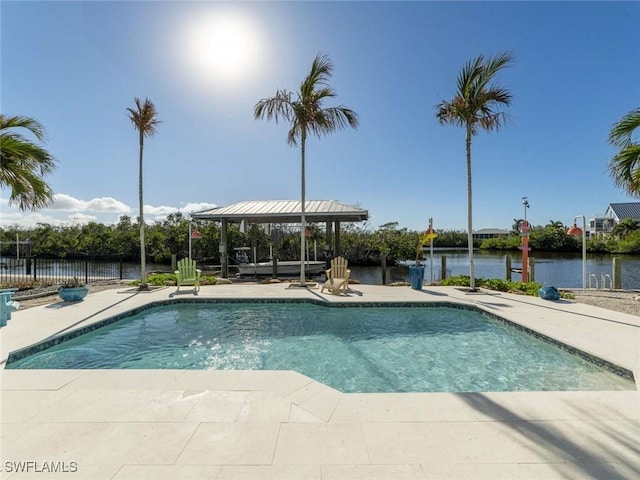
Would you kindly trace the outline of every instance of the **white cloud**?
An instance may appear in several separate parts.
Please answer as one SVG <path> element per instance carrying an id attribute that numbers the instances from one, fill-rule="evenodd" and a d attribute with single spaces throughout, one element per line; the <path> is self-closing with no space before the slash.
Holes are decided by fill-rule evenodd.
<path id="1" fill-rule="evenodd" d="M 103 197 L 86 200 L 79 199 L 65 193 L 56 193 L 54 197 L 54 203 L 51 207 L 35 212 L 22 212 L 18 209 L 8 205 L 8 198 L 0 198 L 0 227 L 4 228 L 16 225 L 25 228 L 35 227 L 39 222 L 55 226 L 74 225 L 83 225 L 93 221 L 106 224 L 116 224 L 123 215 L 129 215 L 134 221 L 137 216 L 137 208 L 133 209 L 122 202 L 111 197 Z M 193 212 L 213 208 L 217 205 L 204 202 L 187 202 L 178 207 L 144 205 L 145 223 L 151 224 L 156 221 L 162 221 L 170 214 L 179 212 L 186 216 Z"/>
<path id="2" fill-rule="evenodd" d="M 54 195 L 54 204 L 48 209 L 53 210 L 80 212 L 81 211 L 106 212 L 125 214 L 130 214 L 131 208 L 122 202 L 110 197 L 105 197 L 97 198 L 87 201 L 77 199 L 69 195 L 59 193 Z"/>
<path id="3" fill-rule="evenodd" d="M 49 224 L 55 226 L 63 225 L 69 223 L 68 221 L 59 219 L 39 212 L 20 212 L 16 209 L 13 211 L 7 211 L 7 209 L 3 207 L 0 217 L 0 227 L 4 228 L 16 225 L 22 227 L 31 227 L 35 226 L 39 223 Z"/>
<path id="4" fill-rule="evenodd" d="M 188 202 L 179 208 L 167 206 L 160 206 L 144 205 L 145 221 L 147 221 L 147 216 L 152 217 L 156 220 L 164 220 L 170 214 L 179 212 L 186 216 L 187 216 L 194 212 L 207 209 L 213 208 L 217 205 L 211 203 L 201 202 L 197 203 L 193 202 Z"/>
<path id="5" fill-rule="evenodd" d="M 184 205 L 184 206 L 180 207 L 179 211 L 185 215 L 191 214 L 191 213 L 199 211 L 211 209 L 216 207 L 218 205 L 204 202 L 195 203 L 191 202 Z"/>
<path id="6" fill-rule="evenodd" d="M 65 194 L 54 194 L 54 204 L 47 209 L 49 210 L 72 211 L 76 211 L 81 210 L 86 203 L 76 199 L 75 198 Z"/>
<path id="7" fill-rule="evenodd" d="M 98 217 L 91 215 L 84 214 L 84 213 L 77 212 L 68 216 L 68 217 L 72 223 L 77 224 L 82 224 L 82 225 L 97 221 Z"/>
<path id="8" fill-rule="evenodd" d="M 166 219 L 168 215 L 179 212 L 188 217 L 191 213 L 202 210 L 213 208 L 217 205 L 204 202 L 194 203 L 196 202 L 188 202 L 179 208 L 166 206 L 160 206 L 156 207 L 149 205 L 144 205 L 145 223 L 156 221 L 162 221 Z"/>
<path id="9" fill-rule="evenodd" d="M 87 204 L 87 210 L 98 212 L 108 212 L 124 214 L 130 214 L 132 209 L 124 203 L 110 197 L 103 197 L 90 200 Z"/>
<path id="10" fill-rule="evenodd" d="M 162 206 L 155 207 L 150 205 L 144 205 L 144 214 L 152 216 L 166 216 L 172 213 L 178 212 L 178 209 L 176 207 Z"/>

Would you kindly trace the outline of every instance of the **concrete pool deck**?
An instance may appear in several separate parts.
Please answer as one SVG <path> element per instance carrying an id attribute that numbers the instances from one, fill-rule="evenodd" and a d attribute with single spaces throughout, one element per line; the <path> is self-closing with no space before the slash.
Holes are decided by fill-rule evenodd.
<path id="1" fill-rule="evenodd" d="M 4 370 L 8 353 L 48 338 L 152 302 L 169 299 L 176 289 L 169 287 L 142 294 L 125 287 L 89 295 L 83 302 L 36 307 L 15 312 L 7 327 L 0 329 L 2 368 L 0 375 L 1 397 L 0 478 L 175 479 L 411 479 L 640 479 L 640 395 L 639 391 L 448 393 L 344 394 L 292 371 L 103 370 Z M 354 285 L 347 298 L 320 293 L 319 289 L 298 289 L 275 285 L 221 285 L 201 288 L 199 298 L 313 298 L 331 302 L 452 302 L 470 304 L 633 371 L 637 387 L 640 374 L 640 317 L 568 301 L 550 302 L 538 298 L 484 291 L 470 295 L 451 287 L 427 287 L 419 292 L 406 287 Z M 192 297 L 186 290 L 178 298 Z"/>

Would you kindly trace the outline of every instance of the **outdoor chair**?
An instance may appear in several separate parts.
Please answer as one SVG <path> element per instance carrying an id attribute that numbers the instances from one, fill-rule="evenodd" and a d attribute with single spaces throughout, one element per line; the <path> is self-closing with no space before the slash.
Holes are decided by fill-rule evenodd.
<path id="1" fill-rule="evenodd" d="M 178 292 L 181 286 L 192 285 L 194 286 L 194 292 L 197 293 L 200 287 L 199 282 L 200 280 L 201 270 L 196 268 L 196 261 L 188 258 L 184 258 L 177 262 L 177 266 L 178 270 L 175 271 L 177 282 L 177 290 Z"/>
<path id="2" fill-rule="evenodd" d="M 0 290 L 0 327 L 7 325 L 7 321 L 11 319 L 11 315 L 12 311 L 17 310 L 20 305 L 18 301 L 12 300 L 12 294 L 19 289 L 15 288 L 12 289 L 6 289 Z"/>
<path id="3" fill-rule="evenodd" d="M 349 288 L 349 281 L 350 271 L 347 267 L 348 263 L 346 259 L 342 257 L 337 257 L 331 260 L 331 268 L 326 271 L 327 280 L 323 285 L 321 289 L 321 294 L 325 288 L 331 293 L 339 295 L 347 293 Z"/>

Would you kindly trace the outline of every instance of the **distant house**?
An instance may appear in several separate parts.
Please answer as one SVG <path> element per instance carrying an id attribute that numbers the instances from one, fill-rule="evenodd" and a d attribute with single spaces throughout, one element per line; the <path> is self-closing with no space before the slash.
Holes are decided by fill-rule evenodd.
<path id="1" fill-rule="evenodd" d="M 473 232 L 473 238 L 476 239 L 482 240 L 491 238 L 504 237 L 508 236 L 511 233 L 507 230 L 495 228 L 487 228 L 485 229 L 481 229 Z"/>
<path id="2" fill-rule="evenodd" d="M 633 221 L 640 222 L 640 202 L 630 202 L 626 203 L 610 203 L 603 216 L 598 217 L 594 217 L 589 220 L 589 225 L 588 230 L 590 235 L 610 233 L 615 226 L 623 220 L 628 219 L 632 219 Z"/>

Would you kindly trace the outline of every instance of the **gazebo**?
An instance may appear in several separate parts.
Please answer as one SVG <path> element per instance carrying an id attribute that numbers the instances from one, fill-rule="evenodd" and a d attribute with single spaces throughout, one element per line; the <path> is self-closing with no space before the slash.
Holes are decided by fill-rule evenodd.
<path id="1" fill-rule="evenodd" d="M 197 219 L 221 222 L 221 240 L 219 248 L 222 267 L 222 276 L 226 278 L 228 273 L 227 224 L 244 222 L 248 224 L 259 224 L 282 223 L 290 224 L 301 223 L 301 202 L 294 200 L 272 200 L 268 201 L 245 201 L 234 204 L 193 213 L 192 218 Z M 340 254 L 340 222 L 359 222 L 368 220 L 368 211 L 358 207 L 332 200 L 306 200 L 305 205 L 305 222 L 310 223 L 326 222 L 326 239 L 333 239 L 333 250 L 336 256 Z"/>

